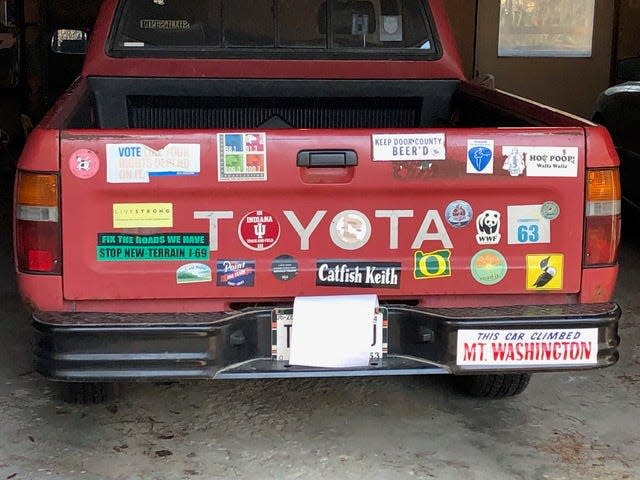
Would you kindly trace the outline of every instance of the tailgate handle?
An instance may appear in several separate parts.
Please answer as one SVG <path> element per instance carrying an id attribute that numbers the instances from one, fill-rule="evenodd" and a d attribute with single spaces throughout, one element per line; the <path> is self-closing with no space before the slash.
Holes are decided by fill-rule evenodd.
<path id="1" fill-rule="evenodd" d="M 357 153 L 352 150 L 306 150 L 298 152 L 297 158 L 297 166 L 300 167 L 312 168 L 335 167 L 350 167 L 358 165 Z"/>

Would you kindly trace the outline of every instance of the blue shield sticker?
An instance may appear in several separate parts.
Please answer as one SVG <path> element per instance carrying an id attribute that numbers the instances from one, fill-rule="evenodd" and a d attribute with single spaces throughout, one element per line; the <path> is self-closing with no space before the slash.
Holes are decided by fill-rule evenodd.
<path id="1" fill-rule="evenodd" d="M 479 173 L 484 171 L 488 167 L 492 160 L 493 156 L 493 152 L 489 148 L 482 146 L 477 146 L 469 149 L 468 154 L 468 158 L 470 163 L 475 170 Z"/>

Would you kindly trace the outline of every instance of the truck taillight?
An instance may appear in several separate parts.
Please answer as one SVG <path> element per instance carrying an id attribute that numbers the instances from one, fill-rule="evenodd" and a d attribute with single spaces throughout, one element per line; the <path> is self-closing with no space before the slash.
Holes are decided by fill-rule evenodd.
<path id="1" fill-rule="evenodd" d="M 26 273 L 40 273 L 59 274 L 61 270 L 61 257 L 58 184 L 58 176 L 54 174 L 29 173 L 20 171 L 17 176 L 16 189 L 15 235 L 17 266 L 20 271 Z"/>
<path id="2" fill-rule="evenodd" d="M 587 171 L 586 200 L 585 247 L 584 266 L 609 265 L 616 263 L 621 229 L 621 189 L 618 169 L 594 169 Z"/>

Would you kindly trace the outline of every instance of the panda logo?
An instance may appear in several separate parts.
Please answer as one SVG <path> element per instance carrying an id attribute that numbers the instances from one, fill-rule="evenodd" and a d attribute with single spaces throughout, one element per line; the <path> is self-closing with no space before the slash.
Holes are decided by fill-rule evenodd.
<path id="1" fill-rule="evenodd" d="M 477 233 L 476 237 L 478 244 L 482 245 L 499 243 L 501 236 L 499 232 L 500 230 L 500 212 L 493 210 L 487 210 L 478 215 L 476 221 Z"/>

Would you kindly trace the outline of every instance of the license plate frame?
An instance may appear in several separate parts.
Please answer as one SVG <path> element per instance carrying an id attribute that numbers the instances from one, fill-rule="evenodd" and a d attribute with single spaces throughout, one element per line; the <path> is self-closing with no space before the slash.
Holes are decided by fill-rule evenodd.
<path id="1" fill-rule="evenodd" d="M 291 334 L 293 323 L 293 308 L 273 308 L 271 315 L 271 359 L 285 364 L 289 364 L 291 342 L 292 338 Z M 388 309 L 384 307 L 378 307 L 372 318 L 372 349 L 370 353 L 370 358 L 369 365 L 373 367 L 380 366 L 382 360 L 386 358 L 388 354 Z"/>

